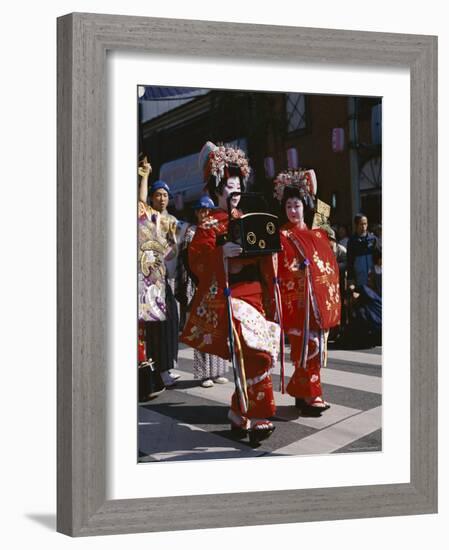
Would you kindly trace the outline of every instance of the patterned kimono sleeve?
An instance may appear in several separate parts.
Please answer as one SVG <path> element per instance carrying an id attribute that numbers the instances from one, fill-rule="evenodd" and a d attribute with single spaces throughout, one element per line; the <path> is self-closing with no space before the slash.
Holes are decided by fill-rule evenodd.
<path id="1" fill-rule="evenodd" d="M 143 219 L 146 218 L 147 214 L 148 207 L 144 202 L 139 200 L 138 203 L 138 217 L 139 219 Z"/>
<path id="2" fill-rule="evenodd" d="M 207 269 L 219 270 L 223 270 L 223 254 L 222 247 L 216 245 L 216 232 L 213 226 L 206 224 L 198 227 L 191 243 L 188 248 L 188 258 L 190 269 L 199 280 L 203 277 Z"/>
<path id="3" fill-rule="evenodd" d="M 281 281 L 286 281 L 292 277 L 291 272 L 295 265 L 295 260 L 298 252 L 294 250 L 289 240 L 285 234 L 282 231 L 280 235 L 281 245 L 281 250 L 278 254 L 278 276 Z"/>
<path id="4" fill-rule="evenodd" d="M 303 273 L 300 266 L 304 258 L 299 253 L 293 246 L 286 234 L 281 230 L 281 251 L 278 255 L 278 273 L 280 288 L 282 309 L 284 328 L 288 330 L 293 328 L 296 329 L 302 326 L 303 322 L 304 298 L 304 280 Z"/>

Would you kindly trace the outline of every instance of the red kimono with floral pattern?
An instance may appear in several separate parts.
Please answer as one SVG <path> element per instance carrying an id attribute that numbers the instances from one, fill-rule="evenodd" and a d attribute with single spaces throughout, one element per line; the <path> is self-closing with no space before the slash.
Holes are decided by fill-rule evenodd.
<path id="1" fill-rule="evenodd" d="M 297 225 L 289 223 L 281 227 L 281 242 L 283 251 L 279 258 L 279 273 L 282 302 L 283 326 L 289 337 L 291 348 L 291 359 L 295 366 L 295 371 L 287 387 L 287 392 L 294 397 L 306 399 L 322 396 L 320 374 L 320 369 L 323 365 L 326 351 L 327 330 L 339 324 L 341 309 L 339 287 L 339 271 L 337 261 L 329 243 L 327 233 L 321 229 L 309 230 L 300 230 Z"/>
<path id="2" fill-rule="evenodd" d="M 248 397 L 248 409 L 245 416 L 249 418 L 266 418 L 275 414 L 275 408 L 270 371 L 277 356 L 279 344 L 279 325 L 267 319 L 273 319 L 273 268 L 271 255 L 258 258 L 229 258 L 229 272 L 238 271 L 240 266 L 256 263 L 261 276 L 259 280 L 241 281 L 231 285 L 231 293 L 233 316 L 233 322 L 237 335 L 236 345 L 242 354 L 246 378 Z M 227 234 L 228 224 L 228 214 L 222 210 L 217 210 L 198 227 L 188 250 L 189 266 L 198 280 L 198 286 L 190 307 L 189 316 L 181 338 L 184 343 L 201 351 L 229 359 L 230 355 L 228 325 L 228 312 L 225 293 L 226 285 L 222 245 L 217 244 L 217 237 Z M 242 412 L 235 392 L 232 398 L 231 409 L 238 414 Z"/>

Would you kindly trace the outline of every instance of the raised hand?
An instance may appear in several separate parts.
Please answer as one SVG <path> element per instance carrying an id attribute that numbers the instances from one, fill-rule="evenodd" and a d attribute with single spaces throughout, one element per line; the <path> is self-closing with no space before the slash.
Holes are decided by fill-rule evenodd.
<path id="1" fill-rule="evenodd" d="M 152 171 L 152 168 L 146 156 L 145 156 L 141 162 L 139 163 L 138 172 L 139 176 L 143 178 L 148 178 Z"/>

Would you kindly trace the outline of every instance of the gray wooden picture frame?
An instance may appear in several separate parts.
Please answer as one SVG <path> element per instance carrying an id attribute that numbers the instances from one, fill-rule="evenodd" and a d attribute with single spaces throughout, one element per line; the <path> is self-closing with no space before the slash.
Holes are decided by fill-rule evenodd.
<path id="1" fill-rule="evenodd" d="M 437 512 L 437 37 L 366 32 L 74 13 L 58 18 L 58 410 L 57 530 L 75 536 L 207 528 L 432 513 Z M 106 172 L 106 140 L 106 54 L 108 50 L 124 50 L 157 54 L 208 56 L 232 59 L 245 53 L 248 58 L 265 60 L 321 62 L 340 64 L 377 65 L 409 68 L 411 76 L 411 287 L 411 483 L 155 498 L 106 500 L 106 367 L 107 271 L 107 212 L 104 201 L 107 191 Z"/>

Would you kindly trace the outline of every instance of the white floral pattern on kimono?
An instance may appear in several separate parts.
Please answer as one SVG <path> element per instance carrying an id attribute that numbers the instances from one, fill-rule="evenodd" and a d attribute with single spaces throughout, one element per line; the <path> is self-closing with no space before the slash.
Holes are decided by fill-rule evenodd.
<path id="1" fill-rule="evenodd" d="M 246 302 L 236 298 L 232 298 L 232 307 L 234 316 L 241 324 L 242 335 L 248 347 L 269 353 L 272 358 L 272 367 L 276 363 L 280 344 L 280 328 L 278 324 L 267 320 L 258 310 Z"/>
<path id="2" fill-rule="evenodd" d="M 142 273 L 138 273 L 139 307 L 139 320 L 146 321 L 166 321 L 165 284 L 159 280 L 149 282 Z"/>

